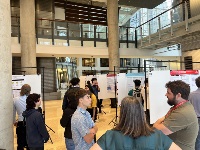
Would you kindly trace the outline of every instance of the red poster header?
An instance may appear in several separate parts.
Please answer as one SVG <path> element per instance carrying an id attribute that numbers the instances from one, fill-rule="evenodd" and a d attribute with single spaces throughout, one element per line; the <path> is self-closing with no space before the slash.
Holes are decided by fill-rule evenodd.
<path id="1" fill-rule="evenodd" d="M 171 76 L 175 75 L 179 75 L 190 74 L 195 74 L 193 75 L 199 74 L 199 71 L 197 70 L 173 70 L 169 72 L 171 73 L 170 74 Z"/>
<path id="2" fill-rule="evenodd" d="M 112 77 L 116 76 L 116 74 L 107 74 L 107 77 Z"/>

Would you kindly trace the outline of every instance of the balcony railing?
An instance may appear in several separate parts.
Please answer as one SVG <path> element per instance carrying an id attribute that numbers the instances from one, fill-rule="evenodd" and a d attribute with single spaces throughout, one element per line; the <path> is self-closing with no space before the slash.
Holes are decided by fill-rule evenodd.
<path id="1" fill-rule="evenodd" d="M 175 31 L 179 29 L 172 27 L 175 25 L 183 21 L 186 21 L 186 31 L 188 30 L 187 25 L 188 27 L 188 23 L 187 21 L 190 16 L 189 6 L 189 2 L 186 0 L 170 8 L 156 16 L 144 23 L 135 28 L 135 47 L 138 48 L 138 44 L 141 48 L 145 42 L 147 43 L 151 43 L 151 42 L 154 38 L 158 38 L 158 40 L 161 40 L 163 36 L 164 37 L 166 33 L 162 33 L 162 29 L 163 30 L 167 28 L 171 28 L 170 31 L 171 36 L 173 36 L 174 32 Z M 157 35 L 158 37 L 153 36 L 155 33 L 159 33 Z"/>
<path id="2" fill-rule="evenodd" d="M 37 19 L 36 22 L 36 38 L 37 44 L 40 44 L 38 39 L 48 39 L 49 42 L 46 42 L 42 44 L 49 45 L 56 45 L 55 40 L 60 39 L 60 40 L 64 40 L 65 42 L 64 46 L 70 46 L 70 42 L 75 41 L 80 41 L 80 45 L 76 45 L 79 46 L 84 46 L 84 42 L 89 41 L 93 41 L 94 43 L 94 47 L 98 46 L 97 45 L 97 42 L 105 42 L 108 47 L 108 27 L 106 26 L 86 25 L 84 24 L 70 23 L 64 20 L 57 20 L 41 19 Z M 128 48 L 130 43 L 134 44 L 135 38 L 135 34 L 134 30 L 136 30 L 132 27 L 121 27 L 123 26 L 119 27 L 119 43 L 127 43 L 126 44 L 127 49 Z M 20 20 L 19 16 L 11 16 L 12 20 L 12 31 L 11 36 L 14 37 L 18 37 L 18 41 L 20 44 Z"/>

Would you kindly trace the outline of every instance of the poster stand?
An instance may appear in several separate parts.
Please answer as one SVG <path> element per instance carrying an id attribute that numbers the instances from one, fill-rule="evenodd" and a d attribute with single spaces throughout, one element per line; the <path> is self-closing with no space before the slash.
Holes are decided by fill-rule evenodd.
<path id="1" fill-rule="evenodd" d="M 116 109 L 115 113 L 115 117 L 110 121 L 108 125 L 112 123 L 113 123 L 115 127 L 117 124 L 117 120 L 118 116 L 117 111 L 118 108 L 117 107 L 118 107 L 117 102 L 117 92 L 116 79 L 116 66 L 114 66 L 114 84 L 115 90 L 114 91 L 115 99 L 114 97 L 115 101 L 115 108 L 116 108 L 115 111 Z"/>
<path id="2" fill-rule="evenodd" d="M 117 95 L 117 82 L 115 77 L 116 75 L 116 67 L 118 66 L 114 66 L 114 78 L 115 92 L 115 102 L 116 106 L 115 117 L 110 121 L 108 125 L 112 123 L 113 123 L 115 127 L 117 124 L 118 115 L 117 112 L 118 110 L 117 105 L 118 107 L 117 102 L 118 104 Z M 139 70 L 143 68 L 145 70 L 147 68 L 153 69 L 152 68 L 154 67 L 145 67 L 147 66 L 143 67 L 137 66 L 139 67 L 117 67 L 119 68 L 119 72 L 124 71 L 126 71 L 126 74 L 128 70 L 136 70 L 137 68 L 138 72 L 139 74 L 141 70 Z M 165 68 L 168 66 L 159 66 L 159 68 Z M 144 93 L 148 94 L 146 92 Z M 146 80 L 146 75 L 145 78 Z M 146 91 L 146 89 L 144 90 Z M 124 70 L 125 69 L 127 70 Z"/>
<path id="3" fill-rule="evenodd" d="M 44 71 L 45 67 L 20 67 L 22 68 L 13 68 L 14 71 L 12 72 L 22 72 L 24 76 L 25 75 L 27 74 L 25 74 L 26 72 L 27 71 L 22 71 L 21 69 L 38 69 L 36 70 L 41 69 L 42 71 L 42 93 L 43 105 L 43 109 L 42 107 L 43 111 L 41 110 L 42 115 L 44 120 L 45 125 L 48 129 L 47 128 L 48 132 L 51 131 L 54 133 L 55 133 L 55 131 L 45 123 L 45 102 L 44 97 L 45 99 L 44 94 Z M 53 145 L 53 142 L 51 138 L 51 137 L 50 135 L 50 140 Z M 19 69 L 20 69 L 21 70 L 17 70 Z M 37 74 L 39 74 L 38 72 Z"/>

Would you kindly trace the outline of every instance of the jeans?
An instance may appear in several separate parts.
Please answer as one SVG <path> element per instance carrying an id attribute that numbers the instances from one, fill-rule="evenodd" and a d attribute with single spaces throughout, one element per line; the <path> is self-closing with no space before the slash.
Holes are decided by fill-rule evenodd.
<path id="1" fill-rule="evenodd" d="M 75 149 L 75 145 L 74 144 L 73 139 L 71 139 L 65 138 L 66 148 L 68 150 L 74 150 Z"/>
<path id="2" fill-rule="evenodd" d="M 200 118 L 198 118 L 199 129 L 198 134 L 196 140 L 195 146 L 195 150 L 200 150 Z"/>

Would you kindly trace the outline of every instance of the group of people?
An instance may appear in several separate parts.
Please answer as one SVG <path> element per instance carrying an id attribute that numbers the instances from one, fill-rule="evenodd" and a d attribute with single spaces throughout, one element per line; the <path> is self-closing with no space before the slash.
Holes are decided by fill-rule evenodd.
<path id="1" fill-rule="evenodd" d="M 30 94 L 31 90 L 31 89 L 30 85 L 26 84 L 25 84 L 21 87 L 20 96 L 21 97 L 18 97 L 14 98 L 13 113 L 13 123 L 16 127 L 17 141 L 17 150 L 24 150 L 25 147 L 28 150 L 44 150 L 44 143 L 48 141 L 49 139 L 49 135 L 47 131 L 42 113 L 41 108 L 38 107 L 41 105 L 41 101 L 40 96 L 39 94 Z M 16 111 L 18 115 L 18 120 L 16 120 Z"/>
<path id="2" fill-rule="evenodd" d="M 89 80 L 85 86 L 85 89 L 81 89 L 79 86 L 80 80 L 79 78 L 73 78 L 70 82 L 70 87 L 66 92 L 64 96 L 62 107 L 63 111 L 63 113 L 62 117 L 60 121 L 61 126 L 65 128 L 64 136 L 67 150 L 71 150 L 78 149 L 82 149 L 85 145 L 85 149 L 89 149 L 87 142 L 88 142 L 92 145 L 94 144 L 90 143 L 96 138 L 95 133 L 97 132 L 97 128 L 94 123 L 97 118 L 97 111 L 98 93 L 100 90 L 99 86 L 98 88 L 98 83 L 96 78 L 92 78 L 91 84 Z M 84 135 L 85 136 L 85 140 L 83 140 Z M 81 141 L 82 144 L 78 143 Z"/>
<path id="3" fill-rule="evenodd" d="M 145 149 L 154 150 L 181 150 L 179 149 L 188 150 L 199 150 L 200 140 L 198 120 L 200 123 L 200 76 L 195 80 L 198 90 L 190 93 L 190 86 L 184 82 L 179 80 L 177 81 L 169 81 L 166 85 L 167 91 L 165 95 L 168 99 L 167 103 L 172 106 L 166 115 L 156 121 L 152 127 L 148 124 L 146 120 L 143 106 L 140 100 L 139 100 L 134 96 L 128 96 L 123 99 L 121 103 L 119 122 L 116 127 L 111 130 L 106 131 L 95 143 L 94 139 L 98 129 L 94 121 L 96 116 L 90 113 L 95 113 L 95 106 L 92 102 L 96 103 L 96 100 L 91 100 L 92 97 L 97 99 L 93 89 L 92 85 L 87 85 L 86 90 L 81 88 L 78 86 L 80 81 L 77 77 L 71 80 L 71 88 L 66 93 L 63 102 L 63 115 L 59 123 L 66 129 L 64 134 L 66 141 L 66 146 L 67 150 L 104 150 L 109 149 L 113 150 L 126 149 L 134 149 L 141 150 Z M 22 114 L 26 118 L 26 128 L 27 140 L 29 148 L 36 147 L 41 147 L 29 139 L 30 136 L 36 136 L 36 129 L 34 127 L 28 128 L 34 122 L 27 123 L 34 118 L 39 118 L 35 125 L 41 125 L 43 121 L 40 113 L 33 115 L 36 111 L 39 101 L 34 101 L 34 106 L 30 107 L 26 106 L 26 111 Z M 48 140 L 47 133 L 39 136 L 44 140 Z M 19 117 L 19 121 L 23 121 L 23 117 Z M 43 124 L 42 130 L 45 130 L 45 125 Z M 15 102 L 15 106 L 17 107 L 17 103 Z M 29 95 L 26 101 L 30 101 L 28 99 Z M 96 90 L 99 91 L 98 87 Z M 32 115 L 32 117 L 27 117 Z"/>

